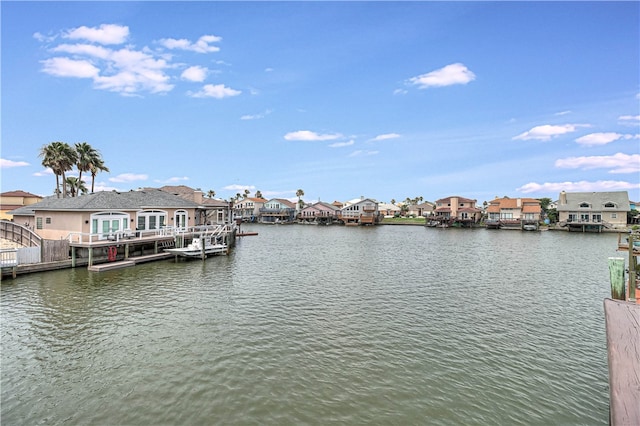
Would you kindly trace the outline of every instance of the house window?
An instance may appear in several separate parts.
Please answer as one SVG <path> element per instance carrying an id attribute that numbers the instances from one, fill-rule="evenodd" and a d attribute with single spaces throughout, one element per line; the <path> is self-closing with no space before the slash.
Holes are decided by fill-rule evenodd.
<path id="1" fill-rule="evenodd" d="M 616 213 L 612 213 L 611 216 L 612 219 L 617 219 L 617 215 Z"/>
<path id="2" fill-rule="evenodd" d="M 579 207 L 582 208 L 588 208 L 591 206 L 587 203 L 583 202 L 584 203 L 581 203 Z"/>
<path id="3" fill-rule="evenodd" d="M 580 217 L 580 221 L 583 222 L 589 222 L 589 214 L 581 214 Z"/>
<path id="4" fill-rule="evenodd" d="M 99 234 L 98 239 L 106 239 L 115 236 L 118 232 L 128 228 L 129 220 L 129 214 L 121 212 L 105 212 L 101 213 L 96 213 L 91 215 L 92 231 L 93 234 Z"/>
<path id="5" fill-rule="evenodd" d="M 166 222 L 166 218 L 167 214 L 165 211 L 153 210 L 149 210 L 138 213 L 137 220 L 137 230 L 155 230 L 159 228 L 163 227 Z"/>
<path id="6" fill-rule="evenodd" d="M 51 224 L 52 219 L 50 218 L 52 217 L 46 217 L 45 220 L 45 224 L 49 224 L 47 225 Z"/>
<path id="7" fill-rule="evenodd" d="M 577 214 L 571 213 L 568 216 L 568 222 L 572 222 L 577 221 Z"/>
<path id="8" fill-rule="evenodd" d="M 594 214 L 592 217 L 592 221 L 595 223 L 599 223 L 603 220 L 602 219 L 600 214 Z"/>
<path id="9" fill-rule="evenodd" d="M 607 202 L 609 203 L 605 203 L 604 207 L 607 208 L 615 208 L 615 204 L 611 202 Z"/>
<path id="10" fill-rule="evenodd" d="M 43 224 L 42 217 L 37 217 L 36 220 L 36 229 L 43 229 Z"/>

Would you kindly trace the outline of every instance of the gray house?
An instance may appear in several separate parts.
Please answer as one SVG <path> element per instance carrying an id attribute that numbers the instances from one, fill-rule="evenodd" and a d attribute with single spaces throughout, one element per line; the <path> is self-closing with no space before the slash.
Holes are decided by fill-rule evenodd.
<path id="1" fill-rule="evenodd" d="M 631 210 L 627 191 L 601 192 L 577 192 L 571 193 L 563 191 L 560 194 L 557 207 L 559 224 L 566 227 L 570 230 L 587 231 L 593 231 L 600 232 L 605 228 L 610 229 L 625 228 L 627 223 L 627 213 Z"/>

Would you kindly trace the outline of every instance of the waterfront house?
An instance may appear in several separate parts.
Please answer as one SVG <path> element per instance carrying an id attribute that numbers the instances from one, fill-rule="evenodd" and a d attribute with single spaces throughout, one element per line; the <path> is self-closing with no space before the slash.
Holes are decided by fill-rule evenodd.
<path id="1" fill-rule="evenodd" d="M 262 198 L 248 197 L 236 202 L 233 206 L 234 218 L 240 218 L 246 222 L 253 222 L 257 221 L 260 215 L 260 210 L 268 200 Z"/>
<path id="2" fill-rule="evenodd" d="M 43 197 L 27 192 L 19 190 L 0 193 L 0 219 L 11 220 L 13 215 L 7 213 L 18 208 L 31 205 L 41 201 Z"/>
<path id="3" fill-rule="evenodd" d="M 407 213 L 410 216 L 423 217 L 429 216 L 433 214 L 435 209 L 435 205 L 429 202 L 425 202 L 420 204 L 413 204 L 408 206 Z"/>
<path id="4" fill-rule="evenodd" d="M 539 200 L 531 198 L 514 198 L 504 197 L 502 198 L 496 198 L 490 201 L 486 210 L 487 216 L 486 223 L 488 227 L 507 229 L 511 228 L 516 229 L 521 229 L 525 225 L 530 225 L 537 226 L 541 218 L 542 211 Z"/>
<path id="5" fill-rule="evenodd" d="M 268 223 L 272 224 L 277 223 L 291 223 L 295 219 L 296 211 L 296 205 L 297 204 L 285 199 L 273 198 L 264 203 L 264 206 L 259 209 L 260 214 L 259 221 L 262 223 Z"/>
<path id="6" fill-rule="evenodd" d="M 378 202 L 372 199 L 362 197 L 357 199 L 346 202 L 338 214 L 338 218 L 346 225 L 373 225 L 378 223 L 379 219 Z"/>
<path id="7" fill-rule="evenodd" d="M 161 190 L 180 197 L 184 199 L 198 204 L 199 208 L 198 212 L 200 217 L 199 224 L 216 225 L 226 224 L 230 222 L 229 217 L 230 213 L 229 206 L 229 202 L 220 199 L 206 198 L 200 189 L 194 189 L 185 185 L 167 185 L 159 188 Z"/>
<path id="8" fill-rule="evenodd" d="M 600 232 L 604 229 L 626 228 L 627 222 L 627 213 L 631 210 L 627 191 L 597 192 L 568 192 L 562 191 L 559 197 L 557 210 L 558 214 L 559 225 L 574 231 L 584 231 Z"/>
<path id="9" fill-rule="evenodd" d="M 298 219 L 303 223 L 332 224 L 338 217 L 339 209 L 332 204 L 319 201 L 313 204 L 305 206 L 298 214 Z"/>
<path id="10" fill-rule="evenodd" d="M 124 235 L 134 235 L 140 232 L 155 231 L 168 227 L 178 229 L 203 224 L 203 210 L 195 203 L 157 189 L 146 189 L 126 192 L 105 191 L 73 197 L 62 198 L 48 197 L 37 203 L 17 209 L 12 211 L 14 222 L 25 225 L 46 240 L 67 239 L 72 233 L 81 241 L 90 239 L 91 234 L 96 235 L 100 241 Z"/>
<path id="11" fill-rule="evenodd" d="M 384 217 L 390 217 L 399 216 L 401 213 L 401 209 L 398 205 L 389 203 L 378 203 L 378 210 L 380 214 Z"/>
<path id="12" fill-rule="evenodd" d="M 472 226 L 480 221 L 482 214 L 482 210 L 476 207 L 477 200 L 456 196 L 449 197 L 436 200 L 436 207 L 434 211 L 435 216 L 434 220 L 441 226 Z"/>

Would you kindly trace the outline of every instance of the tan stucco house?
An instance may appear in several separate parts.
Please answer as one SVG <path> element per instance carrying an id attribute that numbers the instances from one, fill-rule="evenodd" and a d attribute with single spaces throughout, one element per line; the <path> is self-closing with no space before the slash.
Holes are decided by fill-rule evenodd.
<path id="1" fill-rule="evenodd" d="M 0 193 L 0 219 L 7 220 L 11 220 L 13 216 L 7 212 L 9 212 L 22 207 L 31 205 L 41 201 L 44 197 L 20 190 L 11 191 Z"/>
<path id="2" fill-rule="evenodd" d="M 131 234 L 155 231 L 168 227 L 177 229 L 203 224 L 203 208 L 196 203 L 157 189 L 146 189 L 126 192 L 106 191 L 66 198 L 48 197 L 37 203 L 11 211 L 15 223 L 26 226 L 45 239 L 68 239 L 72 233 L 76 239 L 89 240 L 90 235 L 102 239 L 108 239 L 119 233 Z"/>

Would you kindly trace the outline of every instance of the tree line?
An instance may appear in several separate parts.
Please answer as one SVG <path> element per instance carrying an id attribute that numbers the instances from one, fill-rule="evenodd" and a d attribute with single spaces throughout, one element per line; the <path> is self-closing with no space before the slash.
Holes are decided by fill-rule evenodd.
<path id="1" fill-rule="evenodd" d="M 82 178 L 83 173 L 91 173 L 91 193 L 94 192 L 95 177 L 100 171 L 109 172 L 99 151 L 86 142 L 75 143 L 73 146 L 65 142 L 55 141 L 41 147 L 39 157 L 42 158 L 42 165 L 46 168 L 50 168 L 53 172 L 56 178 L 56 186 L 54 192 L 58 198 L 61 194 L 63 198 L 69 196 L 74 197 L 89 192 Z M 78 172 L 78 177 L 71 176 L 67 177 L 67 172 L 72 171 L 75 166 Z M 60 189 L 62 179 L 62 190 Z"/>

